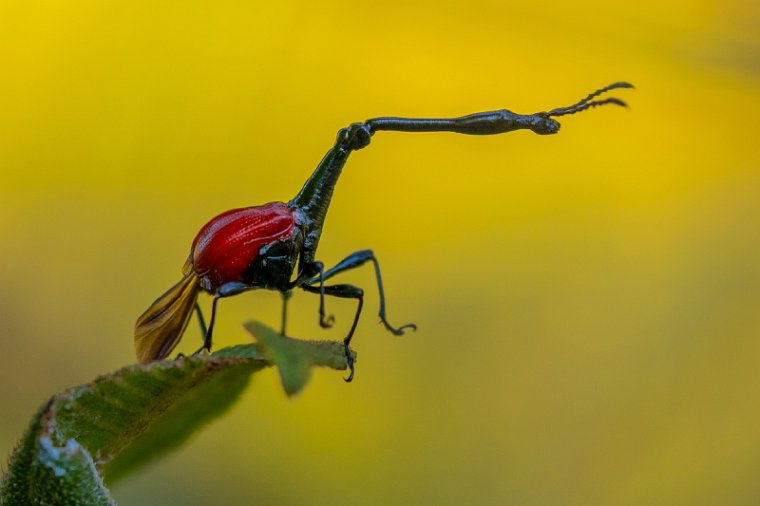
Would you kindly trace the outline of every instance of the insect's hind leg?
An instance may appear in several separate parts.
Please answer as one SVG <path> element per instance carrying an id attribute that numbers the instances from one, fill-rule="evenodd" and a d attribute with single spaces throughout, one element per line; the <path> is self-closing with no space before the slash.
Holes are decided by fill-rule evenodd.
<path id="1" fill-rule="evenodd" d="M 322 274 L 321 279 L 322 282 L 338 274 L 364 265 L 367 261 L 371 261 L 374 265 L 380 302 L 380 306 L 378 314 L 386 329 L 395 335 L 403 335 L 405 329 L 417 330 L 416 324 L 407 324 L 397 327 L 390 325 L 386 318 L 385 296 L 379 264 L 372 250 L 369 249 L 356 252 L 348 256 L 333 267 Z M 314 285 L 321 278 L 312 278 L 305 283 L 305 285 Z"/>
<path id="2" fill-rule="evenodd" d="M 218 299 L 233 296 L 253 289 L 253 287 L 239 282 L 228 282 L 219 288 L 213 298 L 211 314 L 208 327 L 205 327 L 205 323 L 198 305 L 196 302 L 196 308 L 202 330 L 205 330 L 203 346 L 193 353 L 195 357 L 205 350 L 210 353 L 212 345 L 212 336 L 216 318 Z"/>
<path id="3" fill-rule="evenodd" d="M 197 350 L 193 354 L 193 356 L 198 356 L 201 352 L 206 350 L 209 354 L 211 350 L 213 329 L 215 324 L 217 308 L 217 304 L 220 297 L 218 296 L 214 296 L 212 304 L 211 316 L 210 318 L 209 325 L 206 329 L 206 331 L 203 336 L 204 338 L 203 345 Z"/>
<path id="4" fill-rule="evenodd" d="M 206 334 L 208 333 L 208 329 L 206 325 L 205 320 L 198 302 L 195 302 L 195 309 L 198 321 L 200 327 L 201 335 L 205 338 Z"/>
<path id="5" fill-rule="evenodd" d="M 202 311 L 198 302 L 196 301 L 194 308 L 198 321 L 201 333 L 201 335 L 204 340 L 204 347 L 196 351 L 193 355 L 199 354 L 205 347 L 205 339 L 208 332 L 208 328 L 206 325 L 204 317 Z M 176 357 L 177 359 L 185 357 L 185 353 L 179 352 Z"/>
<path id="6" fill-rule="evenodd" d="M 362 311 L 364 291 L 360 288 L 349 284 L 340 284 L 336 285 L 326 286 L 322 285 L 318 287 L 306 285 L 302 285 L 301 288 L 310 293 L 319 293 L 340 298 L 347 298 L 356 299 L 358 303 L 357 309 L 350 329 L 347 335 L 344 339 L 344 347 L 347 364 L 350 372 L 348 377 L 343 379 L 347 382 L 351 382 L 354 376 L 355 371 L 354 362 L 349 345 L 354 334 Z"/>

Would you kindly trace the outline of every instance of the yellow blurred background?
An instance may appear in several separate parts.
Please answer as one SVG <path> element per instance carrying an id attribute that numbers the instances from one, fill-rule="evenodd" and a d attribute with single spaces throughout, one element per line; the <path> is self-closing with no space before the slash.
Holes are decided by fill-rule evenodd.
<path id="1" fill-rule="evenodd" d="M 318 257 L 331 265 L 352 251 L 373 247 L 383 267 L 391 323 L 418 323 L 418 333 L 394 338 L 376 323 L 377 296 L 370 267 L 342 277 L 367 289 L 367 309 L 354 342 L 359 358 L 355 383 L 346 386 L 336 371 L 317 371 L 304 394 L 287 400 L 272 369 L 259 373 L 239 404 L 180 450 L 120 484 L 113 492 L 120 504 L 294 504 L 746 505 L 760 502 L 760 145 L 755 127 L 760 109 L 760 4 L 752 1 L 528 2 L 471 1 L 294 2 L 1 1 L 0 13 L 0 455 L 8 454 L 34 411 L 50 394 L 133 362 L 132 324 L 149 303 L 177 280 L 194 234 L 209 218 L 226 209 L 292 198 L 344 125 L 379 115 L 450 116 L 500 108 L 529 113 L 569 104 L 606 83 L 628 79 L 638 88 L 614 93 L 632 104 L 629 110 L 608 107 L 564 118 L 561 134 L 547 138 L 522 131 L 496 137 L 379 133 L 369 148 L 352 156 L 336 191 Z M 275 326 L 279 320 L 279 297 L 259 291 L 221 302 L 215 346 L 248 341 L 240 322 L 253 317 Z M 292 299 L 290 333 L 294 336 L 341 339 L 351 321 L 353 302 L 329 301 L 339 324 L 327 333 L 317 326 L 317 297 L 300 292 Z M 193 323 L 180 349 L 194 351 L 200 339 Z"/>

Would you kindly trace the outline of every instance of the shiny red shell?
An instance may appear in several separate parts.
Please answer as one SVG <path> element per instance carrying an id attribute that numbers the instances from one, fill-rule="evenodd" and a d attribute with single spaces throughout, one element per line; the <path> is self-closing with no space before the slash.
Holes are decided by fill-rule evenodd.
<path id="1" fill-rule="evenodd" d="M 253 263 L 262 247 L 273 242 L 292 238 L 296 231 L 297 225 L 293 209 L 283 202 L 273 202 L 264 205 L 230 210 L 215 217 L 200 230 L 193 243 L 190 257 L 194 271 L 201 281 L 201 287 L 214 294 L 221 285 L 231 281 L 242 282 L 243 274 Z"/>

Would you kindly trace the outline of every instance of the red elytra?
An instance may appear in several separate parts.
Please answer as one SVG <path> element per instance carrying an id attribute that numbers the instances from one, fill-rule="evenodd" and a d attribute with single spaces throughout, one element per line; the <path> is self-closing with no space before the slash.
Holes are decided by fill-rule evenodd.
<path id="1" fill-rule="evenodd" d="M 257 257 L 262 247 L 275 241 L 290 239 L 295 232 L 298 224 L 294 215 L 294 209 L 282 202 L 272 202 L 264 205 L 235 209 L 223 213 L 210 220 L 200 231 L 193 242 L 191 252 L 192 266 L 204 289 L 214 294 L 222 284 L 234 281 L 242 281 L 244 271 L 249 268 Z"/>

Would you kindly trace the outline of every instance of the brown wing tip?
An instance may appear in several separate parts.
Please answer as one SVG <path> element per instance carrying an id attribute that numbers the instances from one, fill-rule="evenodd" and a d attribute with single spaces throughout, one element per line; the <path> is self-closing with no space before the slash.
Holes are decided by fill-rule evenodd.
<path id="1" fill-rule="evenodd" d="M 190 319 L 197 298 L 199 279 L 193 274 L 187 274 L 181 280 L 156 300 L 137 320 L 135 327 L 134 340 L 137 359 L 141 363 L 146 363 L 167 357 L 179 342 Z"/>

